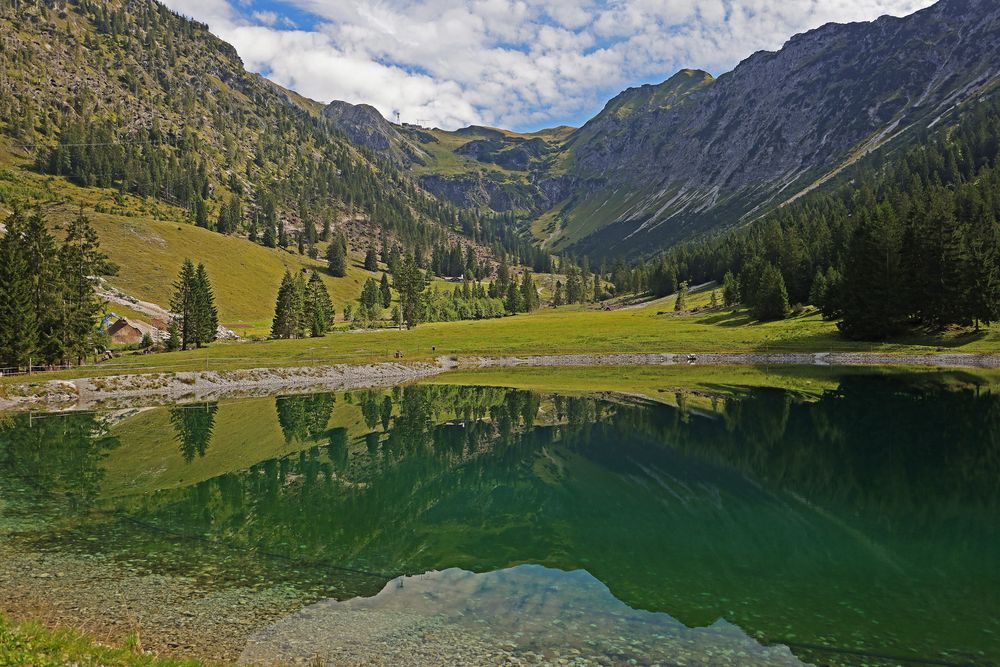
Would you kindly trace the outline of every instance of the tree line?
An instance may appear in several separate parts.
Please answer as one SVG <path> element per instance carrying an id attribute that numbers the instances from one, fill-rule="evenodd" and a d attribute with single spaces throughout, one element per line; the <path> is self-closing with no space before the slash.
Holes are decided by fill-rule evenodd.
<path id="1" fill-rule="evenodd" d="M 630 267 L 618 262 L 611 276 L 617 288 L 623 291 L 669 293 L 679 279 L 691 282 L 725 281 L 726 302 L 745 304 L 759 319 L 783 318 L 794 304 L 813 304 L 828 318 L 837 321 L 843 336 L 859 339 L 884 339 L 917 327 L 938 331 L 950 326 L 977 327 L 998 320 L 1000 309 L 1000 98 L 976 102 L 958 112 L 952 121 L 914 137 L 909 148 L 891 160 L 877 154 L 862 160 L 839 185 L 807 196 L 747 226 L 698 241 L 678 245 L 662 255 Z"/>

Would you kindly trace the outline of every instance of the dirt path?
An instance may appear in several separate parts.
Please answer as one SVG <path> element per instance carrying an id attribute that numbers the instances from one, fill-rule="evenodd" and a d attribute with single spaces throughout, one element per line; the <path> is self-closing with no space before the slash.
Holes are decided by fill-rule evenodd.
<path id="1" fill-rule="evenodd" d="M 959 353 L 911 354 L 818 352 L 814 353 L 726 353 L 704 354 L 664 353 L 657 354 L 553 355 L 488 358 L 471 357 L 458 360 L 443 356 L 433 363 L 381 363 L 375 364 L 124 375 L 0 386 L 0 410 L 38 410 L 105 409 L 265 395 L 283 392 L 327 391 L 392 385 L 440 374 L 456 368 L 467 369 L 507 367 L 562 367 L 664 365 L 830 366 L 914 366 L 948 368 L 1000 368 L 1000 355 Z"/>

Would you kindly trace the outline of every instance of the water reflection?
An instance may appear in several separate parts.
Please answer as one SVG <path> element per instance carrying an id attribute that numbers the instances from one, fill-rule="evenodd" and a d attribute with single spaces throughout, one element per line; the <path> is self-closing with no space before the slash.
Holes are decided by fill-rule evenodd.
<path id="1" fill-rule="evenodd" d="M 290 396 L 140 412 L 117 421 L 89 414 L 34 422 L 15 416 L 0 430 L 0 469 L 99 510 L 90 520 L 121 531 L 99 546 L 135 559 L 135 527 L 204 540 L 203 561 L 220 548 L 260 562 L 259 577 L 278 577 L 287 563 L 316 565 L 317 599 L 372 595 L 389 578 L 457 568 L 486 575 L 530 562 L 565 573 L 584 569 L 631 609 L 668 614 L 686 628 L 709 627 L 722 617 L 758 641 L 791 645 L 799 657 L 827 664 L 872 663 L 879 654 L 912 661 L 980 665 L 1000 661 L 1000 521 L 1000 395 L 959 375 L 910 377 L 848 376 L 835 389 L 807 397 L 776 389 L 753 389 L 713 396 L 681 389 L 664 394 L 667 404 L 630 398 L 548 395 L 508 389 L 414 386 L 378 391 Z M 355 580 L 331 573 L 330 566 L 366 575 Z M 283 559 L 271 571 L 267 558 Z"/>
<path id="2" fill-rule="evenodd" d="M 333 664 L 363 664 L 375 654 L 381 664 L 431 665 L 454 664 L 511 664 L 564 661 L 572 665 L 655 664 L 734 666 L 798 666 L 803 664 L 784 646 L 762 646 L 732 624 L 720 620 L 707 627 L 690 629 L 666 614 L 634 610 L 613 597 L 608 588 L 585 571 L 565 572 L 534 565 L 522 565 L 504 570 L 478 574 L 455 568 L 392 580 L 374 597 L 322 601 L 252 636 L 239 662 L 254 664 L 293 662 Z"/>

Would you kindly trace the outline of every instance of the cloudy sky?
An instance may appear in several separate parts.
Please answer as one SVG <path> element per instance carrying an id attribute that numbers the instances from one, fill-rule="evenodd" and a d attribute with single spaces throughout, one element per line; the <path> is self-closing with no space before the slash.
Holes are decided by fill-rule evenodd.
<path id="1" fill-rule="evenodd" d="M 791 35 L 831 22 L 870 20 L 884 14 L 904 15 L 932 4 L 934 0 L 164 0 L 172 9 L 207 23 L 212 31 L 235 46 L 248 68 L 316 100 L 370 103 L 391 119 L 399 111 L 401 121 L 452 129 L 475 123 L 527 131 L 560 124 L 578 125 L 600 110 L 606 100 L 628 86 L 662 81 L 681 68 L 701 68 L 718 75 L 758 49 L 777 50 Z"/>

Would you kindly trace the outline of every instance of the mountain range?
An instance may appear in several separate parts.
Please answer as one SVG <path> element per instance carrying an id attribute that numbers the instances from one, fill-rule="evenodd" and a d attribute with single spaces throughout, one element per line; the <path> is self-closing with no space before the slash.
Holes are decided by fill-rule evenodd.
<path id="1" fill-rule="evenodd" d="M 684 69 L 660 84 L 630 88 L 609 101 L 603 110 L 579 129 L 561 127 L 530 134 L 474 126 L 451 132 L 390 124 L 371 107 L 334 102 L 322 112 L 354 142 L 390 157 L 397 165 L 413 174 L 424 189 L 461 207 L 482 207 L 516 214 L 535 241 L 554 251 L 593 255 L 635 255 L 750 221 L 834 179 L 861 157 L 877 151 L 888 152 L 916 140 L 964 104 L 995 91 L 1000 77 L 1000 4 L 989 0 L 945 0 L 904 18 L 885 16 L 871 23 L 829 24 L 793 37 L 777 52 L 757 52 L 717 79 L 702 71 Z"/>
<path id="2" fill-rule="evenodd" d="M 994 92 L 1000 79 L 1000 6 L 992 0 L 945 0 L 904 18 L 884 17 L 869 23 L 829 24 L 791 38 L 778 52 L 757 52 L 723 75 L 684 69 L 662 83 L 623 90 L 581 128 L 558 127 L 527 134 L 476 125 L 452 131 L 389 122 L 372 106 L 314 102 L 245 70 L 234 48 L 209 33 L 208 26 L 180 17 L 153 0 L 81 0 L 68 4 L 47 0 L 27 5 L 0 0 L 0 131 L 9 138 L 7 155 L 30 160 L 36 171 L 66 177 L 79 184 L 114 188 L 177 206 L 203 224 L 240 198 L 244 218 L 228 232 L 249 233 L 263 219 L 313 243 L 320 229 L 347 227 L 359 248 L 376 232 L 423 251 L 464 238 L 538 262 L 538 250 L 600 258 L 647 256 L 663 248 L 749 222 L 825 184 L 850 179 L 852 165 L 865 155 L 897 153 L 950 122 L 955 112 Z"/>

